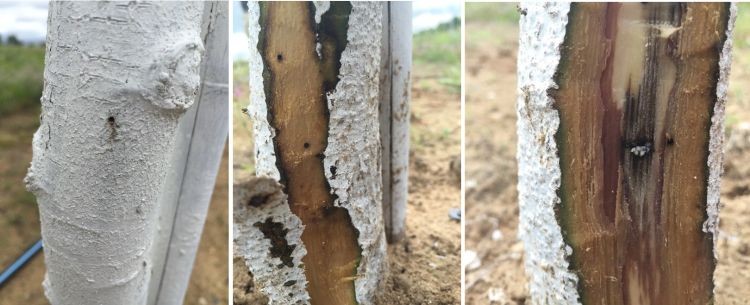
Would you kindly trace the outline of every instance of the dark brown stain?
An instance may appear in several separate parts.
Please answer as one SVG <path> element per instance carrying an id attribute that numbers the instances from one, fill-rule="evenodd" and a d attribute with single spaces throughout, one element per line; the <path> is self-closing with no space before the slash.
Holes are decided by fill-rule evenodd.
<path id="1" fill-rule="evenodd" d="M 286 238 L 288 231 L 282 223 L 274 222 L 271 218 L 267 218 L 264 222 L 256 222 L 253 226 L 259 229 L 263 234 L 265 238 L 270 240 L 271 244 L 270 252 L 271 257 L 278 258 L 283 262 L 279 267 L 285 266 L 289 267 L 293 267 L 293 259 L 291 255 L 296 246 L 289 244 Z"/>
<path id="2" fill-rule="evenodd" d="M 718 61 L 725 38 L 729 5 L 725 3 L 655 3 L 633 4 L 605 3 L 573 3 L 571 9 L 560 64 L 554 78 L 560 87 L 549 91 L 561 116 L 557 139 L 562 179 L 558 194 L 562 201 L 556 210 L 566 243 L 572 247 L 571 268 L 579 277 L 579 295 L 583 304 L 709 304 L 713 302 L 712 274 L 715 267 L 712 236 L 702 231 L 702 224 L 706 219 L 707 163 L 709 132 L 718 76 Z M 620 97 L 613 90 L 613 73 L 618 68 L 615 59 L 619 12 L 627 5 L 639 5 L 643 13 L 642 23 L 646 36 L 642 75 L 629 75 L 636 86 L 627 86 Z M 666 27 L 679 30 L 666 37 L 660 31 Z M 675 66 L 673 85 L 662 76 L 670 73 Z M 624 104 L 621 108 L 616 101 L 624 99 Z"/>

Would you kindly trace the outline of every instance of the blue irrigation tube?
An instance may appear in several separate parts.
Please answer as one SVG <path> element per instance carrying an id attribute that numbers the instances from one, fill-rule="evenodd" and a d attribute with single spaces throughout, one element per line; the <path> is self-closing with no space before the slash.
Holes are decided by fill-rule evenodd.
<path id="1" fill-rule="evenodd" d="M 42 240 L 40 239 L 23 253 L 20 257 L 7 268 L 0 275 L 0 286 L 1 288 L 8 279 L 9 279 L 29 261 L 42 247 Z"/>

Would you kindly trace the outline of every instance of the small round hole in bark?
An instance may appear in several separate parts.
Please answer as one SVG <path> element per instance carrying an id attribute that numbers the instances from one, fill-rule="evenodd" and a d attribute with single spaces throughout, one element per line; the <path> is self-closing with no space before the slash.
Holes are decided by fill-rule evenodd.
<path id="1" fill-rule="evenodd" d="M 303 144 L 303 145 L 305 149 L 306 149 L 310 148 L 310 144 L 306 142 Z"/>
<path id="2" fill-rule="evenodd" d="M 667 145 L 673 145 L 675 142 L 673 137 L 669 135 L 667 135 L 667 142 L 666 140 Z"/>
<path id="3" fill-rule="evenodd" d="M 109 116 L 111 117 L 108 117 L 107 121 L 109 122 L 107 123 L 114 124 L 115 122 L 115 118 L 113 116 Z"/>
<path id="4" fill-rule="evenodd" d="M 277 61 L 283 61 L 283 55 L 280 53 L 278 53 L 277 56 Z"/>

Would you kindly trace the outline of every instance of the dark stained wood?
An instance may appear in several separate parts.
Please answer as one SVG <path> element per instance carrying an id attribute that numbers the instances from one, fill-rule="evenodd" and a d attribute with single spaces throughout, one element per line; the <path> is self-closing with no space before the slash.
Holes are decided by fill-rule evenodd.
<path id="1" fill-rule="evenodd" d="M 550 92 L 560 113 L 561 123 L 556 139 L 560 153 L 562 182 L 559 194 L 562 201 L 557 213 L 566 241 L 573 249 L 571 268 L 579 275 L 579 289 L 583 304 L 629 305 L 636 304 L 712 304 L 714 260 L 711 235 L 701 230 L 706 217 L 707 164 L 710 121 L 714 104 L 721 48 L 724 42 L 729 12 L 729 3 L 576 3 L 572 6 L 560 66 L 555 78 L 560 88 Z"/>

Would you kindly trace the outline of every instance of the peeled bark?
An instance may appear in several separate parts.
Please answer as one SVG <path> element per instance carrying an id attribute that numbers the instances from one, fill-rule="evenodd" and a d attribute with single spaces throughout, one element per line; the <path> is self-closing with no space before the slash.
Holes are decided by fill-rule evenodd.
<path id="1" fill-rule="evenodd" d="M 282 185 L 286 197 L 281 204 L 270 204 L 261 196 L 243 203 L 247 212 L 235 217 L 235 252 L 244 258 L 255 279 L 272 304 L 371 304 L 385 268 L 385 237 L 382 220 L 380 150 L 378 115 L 378 84 L 383 4 L 366 2 L 290 2 L 250 3 L 250 83 L 252 95 L 249 109 L 254 122 L 257 176 L 273 178 Z M 284 282 L 279 284 L 280 273 Z"/>
<path id="2" fill-rule="evenodd" d="M 713 278 L 723 135 L 723 117 L 731 50 L 731 35 L 736 7 L 725 3 L 574 3 L 522 4 L 518 100 L 520 233 L 526 247 L 526 268 L 531 280 L 530 288 L 533 304 L 710 304 L 713 299 Z"/>
<path id="3" fill-rule="evenodd" d="M 203 50 L 201 26 L 204 3 L 150 2 L 51 2 L 49 8 L 45 80 L 42 102 L 41 126 L 34 135 L 32 164 L 26 179 L 27 188 L 36 195 L 39 204 L 47 272 L 44 285 L 47 297 L 53 305 L 76 304 L 145 304 L 152 266 L 150 252 L 158 216 L 157 200 L 167 172 L 178 120 L 195 99 L 200 81 L 199 71 Z"/>

